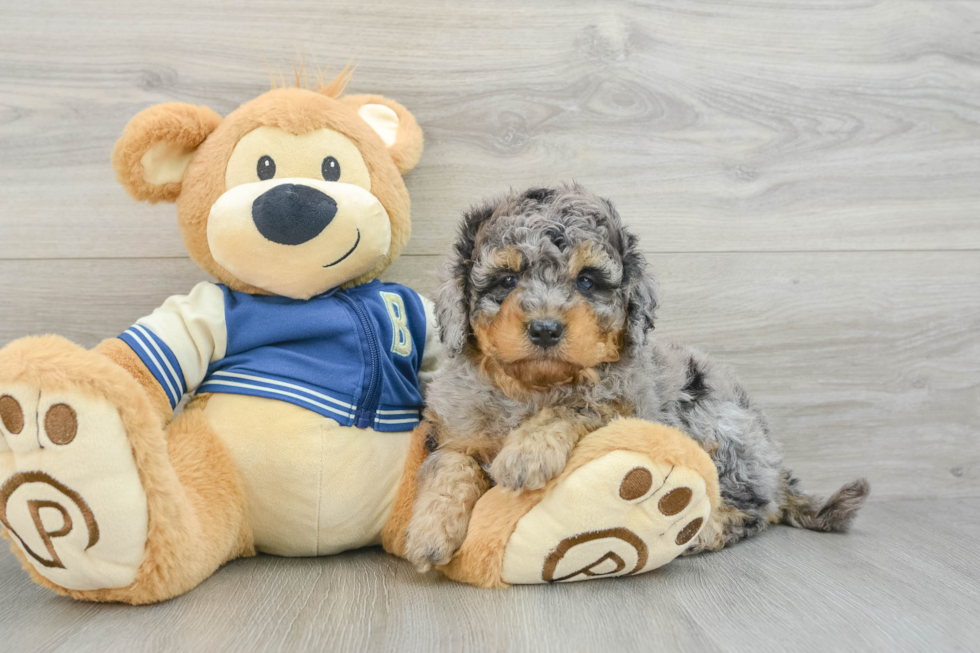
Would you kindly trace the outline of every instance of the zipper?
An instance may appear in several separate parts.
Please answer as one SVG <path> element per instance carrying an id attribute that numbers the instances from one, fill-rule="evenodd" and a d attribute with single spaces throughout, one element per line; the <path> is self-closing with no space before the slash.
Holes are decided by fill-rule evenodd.
<path id="1" fill-rule="evenodd" d="M 342 291 L 335 295 L 348 304 L 357 316 L 360 322 L 363 337 L 368 343 L 370 351 L 370 378 L 365 391 L 358 402 L 354 418 L 354 426 L 358 428 L 367 428 L 373 426 L 374 417 L 380 397 L 381 378 L 380 351 L 377 337 L 372 327 L 366 312 L 359 302 Z"/>

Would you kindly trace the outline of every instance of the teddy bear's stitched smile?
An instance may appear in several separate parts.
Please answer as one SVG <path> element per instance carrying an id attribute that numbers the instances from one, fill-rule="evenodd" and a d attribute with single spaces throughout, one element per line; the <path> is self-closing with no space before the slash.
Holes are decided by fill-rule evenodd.
<path id="1" fill-rule="evenodd" d="M 360 229 L 356 229 L 356 240 L 354 244 L 345 254 L 335 261 L 323 266 L 325 268 L 331 267 L 338 264 L 347 258 L 355 251 L 361 240 Z"/>

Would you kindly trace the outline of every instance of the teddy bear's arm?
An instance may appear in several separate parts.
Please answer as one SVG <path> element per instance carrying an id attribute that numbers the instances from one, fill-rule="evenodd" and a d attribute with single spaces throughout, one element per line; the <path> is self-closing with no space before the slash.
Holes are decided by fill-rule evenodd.
<path id="1" fill-rule="evenodd" d="M 208 282 L 201 282 L 187 295 L 170 297 L 150 315 L 140 319 L 116 339 L 100 345 L 98 350 L 126 369 L 146 387 L 154 400 L 164 397 L 172 414 L 184 394 L 194 392 L 204 379 L 209 364 L 224 357 L 227 349 L 227 330 L 225 322 L 225 295 L 218 285 Z"/>
<path id="2" fill-rule="evenodd" d="M 96 346 L 95 351 L 105 356 L 124 369 L 140 383 L 150 400 L 155 411 L 161 415 L 166 423 L 173 416 L 173 410 L 170 399 L 166 392 L 136 353 L 121 339 L 115 337 L 106 339 Z"/>

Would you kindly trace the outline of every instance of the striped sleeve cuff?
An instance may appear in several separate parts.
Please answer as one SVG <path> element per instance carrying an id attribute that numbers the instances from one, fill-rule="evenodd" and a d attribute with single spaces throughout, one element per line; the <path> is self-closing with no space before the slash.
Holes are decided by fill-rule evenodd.
<path id="1" fill-rule="evenodd" d="M 183 372 L 173 352 L 161 339 L 148 329 L 140 325 L 135 325 L 119 336 L 140 358 L 164 390 L 170 401 L 171 405 L 174 410 L 186 391 Z"/>
<path id="2" fill-rule="evenodd" d="M 408 409 L 386 410 L 378 409 L 374 419 L 374 429 L 380 431 L 401 431 L 414 429 L 420 422 L 420 411 L 417 409 Z"/>

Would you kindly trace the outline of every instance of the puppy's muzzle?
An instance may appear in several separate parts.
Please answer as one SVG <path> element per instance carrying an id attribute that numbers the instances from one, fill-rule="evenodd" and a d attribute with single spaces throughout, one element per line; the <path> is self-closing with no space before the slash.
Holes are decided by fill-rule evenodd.
<path id="1" fill-rule="evenodd" d="M 260 234 L 270 241 L 284 245 L 299 245 L 309 241 L 318 236 L 332 221 L 337 213 L 337 202 L 327 194 L 311 186 L 296 184 L 281 184 L 259 195 L 252 204 L 252 218 Z"/>
<path id="2" fill-rule="evenodd" d="M 532 344 L 543 349 L 548 349 L 558 344 L 564 334 L 564 325 L 556 319 L 538 319 L 530 322 L 527 326 L 527 335 Z"/>

